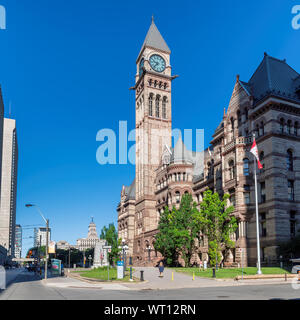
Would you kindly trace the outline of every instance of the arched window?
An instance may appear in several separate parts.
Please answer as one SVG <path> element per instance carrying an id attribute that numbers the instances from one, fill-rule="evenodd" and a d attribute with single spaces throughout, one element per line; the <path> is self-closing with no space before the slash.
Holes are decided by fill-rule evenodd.
<path id="1" fill-rule="evenodd" d="M 150 94 L 149 97 L 149 116 L 152 116 L 153 114 L 153 94 Z"/>
<path id="2" fill-rule="evenodd" d="M 232 160 L 230 160 L 228 164 L 229 168 L 229 178 L 230 180 L 235 178 L 235 170 L 234 161 Z"/>
<path id="3" fill-rule="evenodd" d="M 233 132 L 234 129 L 234 120 L 232 117 L 230 121 L 231 121 L 231 128 Z"/>
<path id="4" fill-rule="evenodd" d="M 247 158 L 243 159 L 243 171 L 245 176 L 248 176 L 249 174 L 249 160 L 250 159 Z"/>
<path id="5" fill-rule="evenodd" d="M 293 171 L 293 154 L 292 150 L 289 149 L 287 152 L 286 159 L 287 170 L 292 171 Z"/>
<path id="6" fill-rule="evenodd" d="M 180 193 L 181 192 L 177 191 L 175 193 L 175 199 L 177 204 L 181 203 L 180 202 Z"/>
<path id="7" fill-rule="evenodd" d="M 159 104 L 160 96 L 159 95 L 156 96 L 155 107 L 155 115 L 158 119 L 160 116 L 159 108 Z"/>
<path id="8" fill-rule="evenodd" d="M 287 123 L 287 133 L 290 134 L 291 134 L 291 120 L 288 120 Z"/>
<path id="9" fill-rule="evenodd" d="M 162 118 L 165 119 L 167 118 L 166 113 L 166 107 L 167 101 L 167 97 L 163 97 L 162 106 Z"/>
<path id="10" fill-rule="evenodd" d="M 241 117 L 241 113 L 238 109 L 237 114 L 238 122 L 238 126 L 240 126 L 242 121 L 240 120 L 242 120 Z"/>
<path id="11" fill-rule="evenodd" d="M 282 117 L 280 120 L 280 132 L 283 133 L 284 133 L 284 120 Z"/>

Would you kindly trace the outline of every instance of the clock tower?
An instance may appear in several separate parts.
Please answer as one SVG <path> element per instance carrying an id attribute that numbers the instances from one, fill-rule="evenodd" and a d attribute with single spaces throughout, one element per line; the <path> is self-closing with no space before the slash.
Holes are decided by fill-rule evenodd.
<path id="1" fill-rule="evenodd" d="M 152 17 L 152 22 L 149 29 L 142 47 L 136 61 L 135 92 L 136 128 L 136 188 L 135 192 L 136 206 L 136 219 L 134 253 L 142 250 L 137 247 L 144 248 L 144 242 L 147 240 L 152 247 L 151 239 L 157 227 L 158 219 L 158 215 L 156 209 L 155 190 L 156 192 L 155 178 L 156 172 L 161 162 L 163 151 L 166 145 L 171 148 L 171 85 L 173 78 L 171 74 L 170 55 L 171 52 L 156 26 Z"/>

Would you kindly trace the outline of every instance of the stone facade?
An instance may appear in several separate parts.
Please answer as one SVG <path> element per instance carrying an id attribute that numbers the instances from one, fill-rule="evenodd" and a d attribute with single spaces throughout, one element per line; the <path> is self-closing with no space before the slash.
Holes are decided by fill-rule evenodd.
<path id="1" fill-rule="evenodd" d="M 278 259 L 277 249 L 280 242 L 293 238 L 298 231 L 300 219 L 300 76 L 284 61 L 266 55 L 248 82 L 241 81 L 237 75 L 228 109 L 224 111 L 222 120 L 213 135 L 209 148 L 198 154 L 187 150 L 180 137 L 173 149 L 171 145 L 171 83 L 174 78 L 171 74 L 170 52 L 153 21 L 137 60 L 136 84 L 133 88 L 136 95 L 136 177 L 130 187 L 123 186 L 121 193 L 121 200 L 117 208 L 119 237 L 126 240 L 131 255 L 135 264 L 155 264 L 161 258 L 153 248 L 159 217 L 164 206 L 178 206 L 182 195 L 188 191 L 199 205 L 202 200 L 204 190 L 209 189 L 220 194 L 230 193 L 230 201 L 235 207 L 234 215 L 238 218 L 238 228 L 232 239 L 236 241 L 236 248 L 223 253 L 224 264 L 231 265 L 243 263 L 243 266 L 256 264 L 256 230 L 253 156 L 249 151 L 255 134 L 260 158 L 264 168 L 258 171 L 258 193 L 262 263 L 270 263 Z M 192 259 L 196 263 L 208 259 L 206 237 L 202 238 Z M 156 72 L 149 63 L 152 54 L 160 55 L 167 62 L 164 72 Z"/>
<path id="2" fill-rule="evenodd" d="M 88 235 L 87 238 L 83 238 L 77 239 L 77 241 L 76 248 L 77 248 L 81 251 L 83 251 L 87 249 L 93 248 L 97 245 L 95 244 L 100 241 L 100 239 L 97 234 L 96 227 L 96 226 L 92 219 L 91 223 L 89 225 Z"/>

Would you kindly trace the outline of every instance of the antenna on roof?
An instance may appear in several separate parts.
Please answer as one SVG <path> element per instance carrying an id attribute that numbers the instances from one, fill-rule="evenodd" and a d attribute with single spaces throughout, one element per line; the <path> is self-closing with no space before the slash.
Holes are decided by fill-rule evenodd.
<path id="1" fill-rule="evenodd" d="M 9 101 L 9 118 L 11 118 L 11 101 Z"/>

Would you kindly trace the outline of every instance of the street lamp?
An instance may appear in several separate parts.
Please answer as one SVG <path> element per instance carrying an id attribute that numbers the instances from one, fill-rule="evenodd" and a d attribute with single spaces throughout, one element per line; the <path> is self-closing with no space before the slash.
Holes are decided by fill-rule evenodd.
<path id="1" fill-rule="evenodd" d="M 28 208 L 33 207 L 35 207 L 41 216 L 44 221 L 45 221 L 46 225 L 46 245 L 45 262 L 45 280 L 47 279 L 47 275 L 48 261 L 48 244 L 49 226 L 49 219 L 46 219 L 42 213 L 40 209 L 37 205 L 33 204 L 28 204 L 24 205 Z"/>
<path id="2" fill-rule="evenodd" d="M 152 250 L 150 245 L 149 244 L 147 248 L 146 248 L 148 252 L 148 260 L 150 263 L 151 259 L 151 255 L 150 257 L 151 250 Z"/>
<path id="3" fill-rule="evenodd" d="M 126 266 L 126 250 L 128 250 L 128 246 L 124 243 L 126 243 L 126 240 L 124 239 L 122 239 L 122 250 L 123 256 L 124 268 L 124 272 L 125 274 Z"/>

